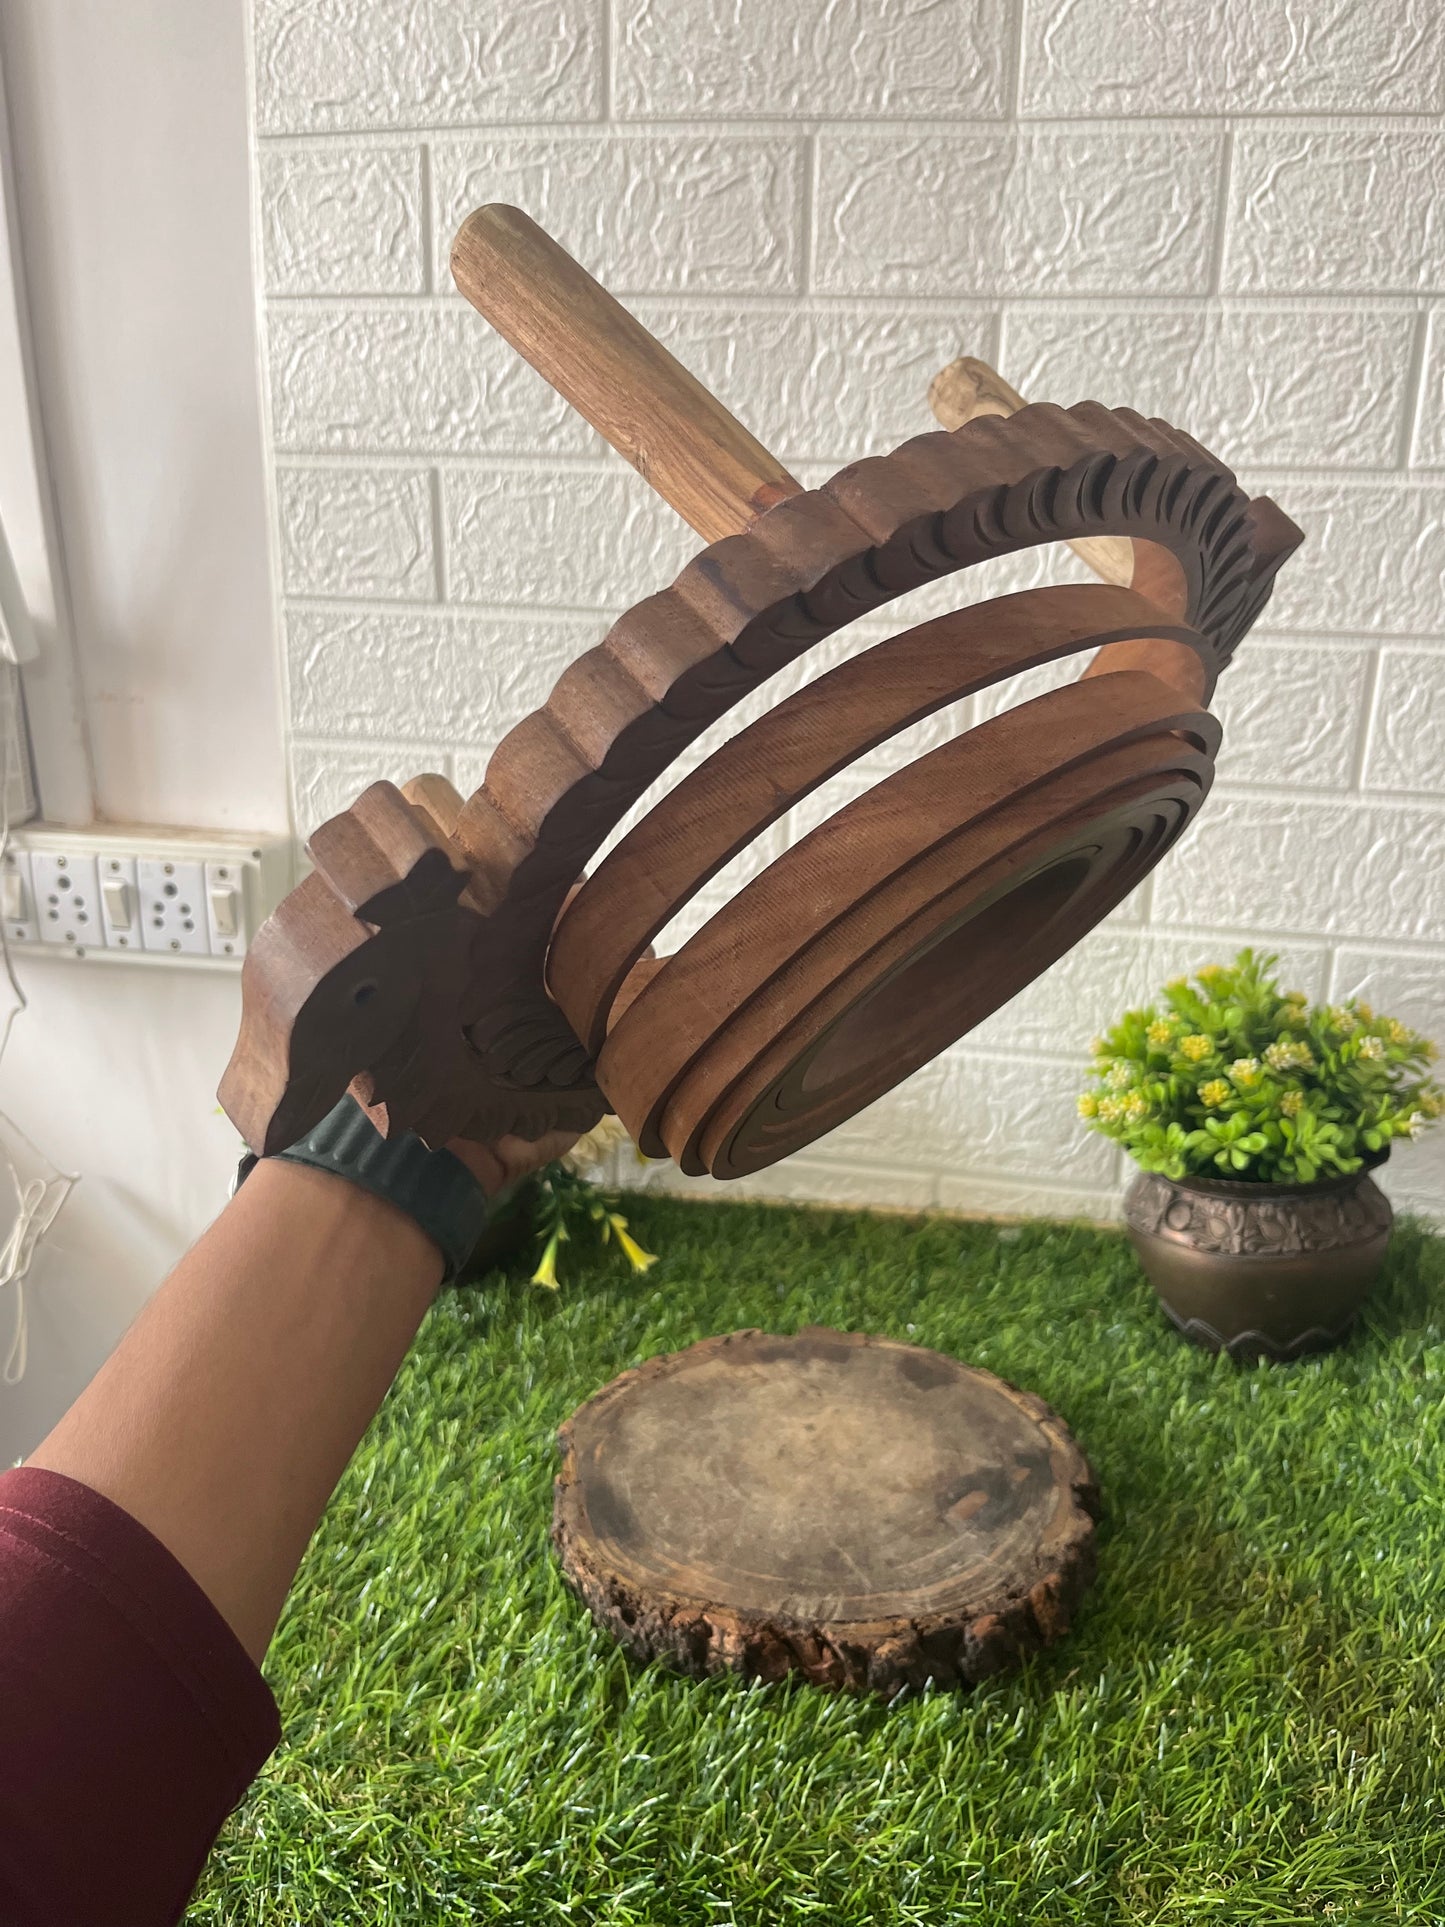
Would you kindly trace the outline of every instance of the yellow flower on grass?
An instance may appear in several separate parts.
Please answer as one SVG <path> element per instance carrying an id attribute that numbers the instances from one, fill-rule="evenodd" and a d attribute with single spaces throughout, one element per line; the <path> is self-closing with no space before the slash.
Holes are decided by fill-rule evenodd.
<path id="1" fill-rule="evenodd" d="M 1171 1020 L 1159 1019 L 1149 1025 L 1146 1034 L 1148 1044 L 1154 1049 L 1166 1049 L 1172 1042 L 1175 1035 L 1175 1025 Z"/>
<path id="2" fill-rule="evenodd" d="M 563 1234 L 560 1229 L 552 1234 L 545 1247 L 539 1264 L 531 1279 L 531 1283 L 554 1290 L 558 1288 L 556 1265 L 559 1243 Z"/>
<path id="3" fill-rule="evenodd" d="M 1077 1100 L 1077 1113 L 1081 1118 L 1092 1119 L 1098 1115 L 1099 1105 L 1098 1098 L 1092 1093 L 1087 1092 L 1080 1095 Z"/>
<path id="4" fill-rule="evenodd" d="M 1222 1078 L 1215 1078 L 1199 1086 L 1199 1095 L 1202 1101 L 1211 1108 L 1220 1108 L 1232 1094 L 1230 1084 Z"/>
<path id="5" fill-rule="evenodd" d="M 1384 1059 L 1386 1048 L 1384 1040 L 1377 1036 L 1371 1035 L 1361 1039 L 1359 1050 L 1360 1056 L 1368 1060 L 1377 1061 Z"/>
<path id="6" fill-rule="evenodd" d="M 1128 1122 L 1139 1122 L 1149 1113 L 1149 1104 L 1143 1093 L 1136 1090 L 1131 1092 L 1123 1100 L 1123 1115 Z"/>
<path id="7" fill-rule="evenodd" d="M 1118 1123 L 1124 1115 L 1124 1101 L 1117 1097 L 1108 1096 L 1098 1099 L 1097 1115 L 1102 1123 Z"/>
<path id="8" fill-rule="evenodd" d="M 606 1218 L 618 1243 L 636 1272 L 644 1274 L 657 1260 L 655 1254 L 648 1253 L 629 1235 L 626 1219 L 616 1213 L 609 1212 Z"/>
<path id="9" fill-rule="evenodd" d="M 1410 1041 L 1411 1033 L 1406 1025 L 1396 1019 L 1389 1019 L 1383 1027 L 1385 1035 L 1389 1041 L 1398 1045 L 1404 1045 Z"/>
<path id="10" fill-rule="evenodd" d="M 1235 1059 L 1230 1067 L 1229 1076 L 1239 1089 L 1248 1089 L 1257 1082 L 1260 1068 L 1258 1060 L 1252 1057 Z"/>
<path id="11" fill-rule="evenodd" d="M 1303 1093 L 1297 1089 L 1292 1089 L 1283 1093 L 1279 1102 L 1279 1109 L 1284 1116 L 1291 1117 L 1297 1116 L 1303 1108 Z"/>
<path id="12" fill-rule="evenodd" d="M 1199 1061 L 1211 1053 L 1213 1048 L 1212 1041 L 1208 1036 L 1200 1033 L 1194 1033 L 1184 1037 L 1180 1045 L 1181 1054 L 1192 1061 Z"/>
<path id="13" fill-rule="evenodd" d="M 1107 1083 L 1111 1089 L 1120 1090 L 1127 1088 L 1133 1079 L 1133 1067 L 1123 1060 L 1114 1062 L 1107 1075 Z"/>

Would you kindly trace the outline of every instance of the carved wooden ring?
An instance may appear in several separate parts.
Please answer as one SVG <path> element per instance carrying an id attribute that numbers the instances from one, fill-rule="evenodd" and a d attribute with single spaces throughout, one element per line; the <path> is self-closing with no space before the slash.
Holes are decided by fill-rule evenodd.
<path id="1" fill-rule="evenodd" d="M 667 588 L 631 608 L 494 752 L 483 785 L 465 805 L 438 779 L 374 788 L 311 839 L 317 871 L 260 935 L 247 962 L 247 1021 L 221 1095 L 250 1141 L 279 1149 L 357 1078 L 362 1094 L 433 1141 L 588 1123 L 610 1105 L 647 1151 L 722 1177 L 752 1172 L 804 1146 L 870 1102 L 1022 988 L 1128 893 L 1178 836 L 1208 791 L 1219 730 L 1203 706 L 1299 533 L 1194 441 L 1159 422 L 1088 403 L 1037 407 L 921 436 L 803 492 L 774 466 L 740 507 L 703 503 L 696 525 L 750 524 L 708 545 Z M 569 890 L 629 808 L 703 730 L 752 689 L 824 638 L 919 585 L 1032 545 L 1097 535 L 1132 539 L 1133 585 L 1039 588 L 940 617 L 866 650 L 777 705 L 689 775 L 609 854 L 564 910 Z M 1081 651 L 1098 652 L 1081 680 L 1000 715 L 882 780 L 753 880 L 671 959 L 649 957 L 652 939 L 736 852 L 831 775 L 921 717 L 1029 667 Z M 622 446 L 627 440 L 599 402 L 585 412 Z M 567 391 L 554 350 L 528 352 Z M 596 330 L 620 325 L 588 295 Z M 651 479 L 660 465 L 626 447 Z"/>

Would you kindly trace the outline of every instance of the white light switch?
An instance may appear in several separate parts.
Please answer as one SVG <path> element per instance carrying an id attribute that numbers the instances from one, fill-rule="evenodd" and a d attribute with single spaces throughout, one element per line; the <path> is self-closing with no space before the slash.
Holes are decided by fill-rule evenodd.
<path id="1" fill-rule="evenodd" d="M 107 923 L 110 929 L 120 932 L 129 930 L 133 915 L 132 889 L 127 879 L 102 876 L 101 886 L 104 909 Z"/>
<path id="2" fill-rule="evenodd" d="M 0 914 L 6 922 L 25 922 L 28 917 L 28 903 L 24 878 L 18 870 L 7 869 L 0 880 Z"/>
<path id="3" fill-rule="evenodd" d="M 212 928 L 217 935 L 223 937 L 234 937 L 238 927 L 236 890 L 224 884 L 212 883 L 209 888 L 209 893 Z"/>

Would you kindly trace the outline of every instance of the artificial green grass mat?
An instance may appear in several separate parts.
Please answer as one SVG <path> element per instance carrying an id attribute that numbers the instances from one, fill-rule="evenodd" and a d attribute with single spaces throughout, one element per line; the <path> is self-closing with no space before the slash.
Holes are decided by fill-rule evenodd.
<path id="1" fill-rule="evenodd" d="M 647 1199 L 628 1202 L 633 1229 L 664 1260 L 643 1278 L 574 1243 L 556 1297 L 507 1276 L 441 1300 L 345 1480 L 307 1561 L 267 1666 L 286 1724 L 282 1749 L 224 1832 L 189 1920 L 210 1923 L 577 1923 L 658 1927 L 987 1923 L 1285 1923 L 1445 1921 L 1445 1826 L 1440 1785 L 1445 1733 L 1445 1241 L 1405 1224 L 1360 1335 L 1341 1353 L 1291 1366 L 1240 1369 L 1187 1347 L 1167 1329 L 1124 1241 L 1112 1232 Z M 565 1589 L 547 1546 L 555 1427 L 578 1402 L 628 1365 L 707 1334 L 752 1325 L 789 1332 L 813 1321 L 903 1336 L 979 1363 L 1042 1394 L 1065 1416 L 1095 1466 L 1105 1501 L 1099 1579 L 1071 1636 L 1009 1679 L 877 1705 L 802 1688 L 691 1681 L 628 1662 Z"/>

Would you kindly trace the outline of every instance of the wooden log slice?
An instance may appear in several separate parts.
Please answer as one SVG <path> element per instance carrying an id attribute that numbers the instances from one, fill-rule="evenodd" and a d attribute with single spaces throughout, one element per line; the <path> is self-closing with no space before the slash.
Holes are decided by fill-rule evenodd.
<path id="1" fill-rule="evenodd" d="M 1065 1632 L 1093 1572 L 1097 1493 L 1090 1467 L 1062 1422 L 1042 1400 L 956 1358 L 882 1337 L 811 1327 L 790 1338 L 748 1329 L 710 1339 L 628 1370 L 584 1403 L 561 1428 L 552 1535 L 566 1578 L 599 1622 L 638 1659 L 661 1658 L 693 1676 L 728 1670 L 773 1680 L 793 1671 L 824 1687 L 892 1694 L 904 1685 L 969 1683 L 1002 1670 Z"/>

